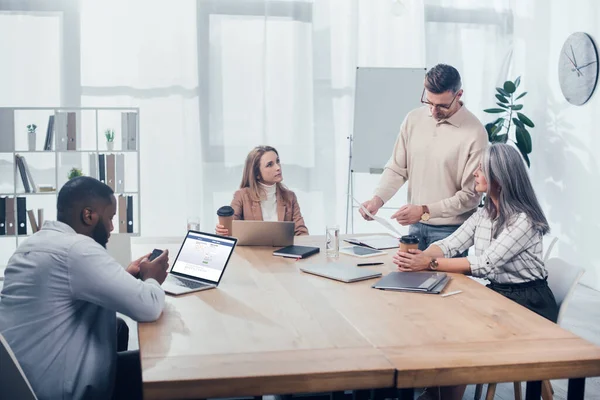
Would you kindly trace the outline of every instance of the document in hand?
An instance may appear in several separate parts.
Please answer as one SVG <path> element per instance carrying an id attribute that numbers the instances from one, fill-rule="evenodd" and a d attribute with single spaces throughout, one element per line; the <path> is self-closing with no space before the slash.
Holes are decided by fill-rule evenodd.
<path id="1" fill-rule="evenodd" d="M 384 227 L 389 230 L 393 232 L 397 237 L 401 237 L 401 233 L 392 225 L 390 221 L 386 219 L 370 213 L 357 199 L 353 198 L 353 201 L 358 205 L 360 209 L 364 211 L 366 215 L 367 215 L 371 218 L 376 221 Z"/>

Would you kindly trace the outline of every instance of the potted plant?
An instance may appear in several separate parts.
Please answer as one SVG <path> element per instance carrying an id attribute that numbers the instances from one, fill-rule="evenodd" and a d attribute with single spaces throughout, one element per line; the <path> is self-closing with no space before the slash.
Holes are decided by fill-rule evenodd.
<path id="1" fill-rule="evenodd" d="M 503 88 L 497 87 L 495 96 L 497 101 L 496 103 L 499 108 L 495 108 L 485 109 L 484 112 L 492 114 L 503 114 L 494 121 L 485 125 L 488 137 L 490 143 L 498 142 L 505 143 L 509 140 L 513 142 L 521 153 L 528 167 L 530 166 L 529 154 L 532 152 L 532 140 L 528 128 L 535 127 L 534 123 L 527 116 L 520 112 L 523 108 L 523 104 L 517 104 L 516 101 L 521 99 L 528 94 L 524 92 L 516 96 L 516 92 L 520 83 L 520 76 L 513 81 L 504 81 Z"/>
<path id="2" fill-rule="evenodd" d="M 106 129 L 104 133 L 105 135 L 106 140 L 106 144 L 107 150 L 112 151 L 114 148 L 114 140 L 115 134 L 113 129 Z"/>
<path id="3" fill-rule="evenodd" d="M 79 176 L 83 176 L 82 170 L 78 168 L 74 167 L 69 171 L 68 178 L 70 180 Z"/>
<path id="4" fill-rule="evenodd" d="M 34 124 L 29 124 L 31 125 L 27 125 L 28 137 L 28 145 L 29 151 L 35 151 L 36 143 L 36 132 L 37 126 Z"/>

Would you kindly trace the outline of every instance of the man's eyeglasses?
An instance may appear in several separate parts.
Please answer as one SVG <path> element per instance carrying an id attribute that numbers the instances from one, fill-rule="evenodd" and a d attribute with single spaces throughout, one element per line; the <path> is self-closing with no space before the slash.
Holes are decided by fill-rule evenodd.
<path id="1" fill-rule="evenodd" d="M 424 87 L 421 98 L 421 103 L 429 106 L 433 108 L 437 108 L 445 110 L 449 110 L 452 106 L 454 102 L 460 91 L 457 91 L 457 92 L 454 96 L 451 103 L 449 104 L 434 104 L 427 100 L 425 96 L 425 89 Z"/>

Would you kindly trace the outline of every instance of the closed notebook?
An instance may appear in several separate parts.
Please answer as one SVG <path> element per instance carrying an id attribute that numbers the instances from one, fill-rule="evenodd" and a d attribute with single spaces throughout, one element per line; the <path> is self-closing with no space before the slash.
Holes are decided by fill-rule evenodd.
<path id="1" fill-rule="evenodd" d="M 436 272 L 425 271 L 421 272 L 391 272 L 373 285 L 373 288 L 384 290 L 390 290 L 405 291 L 427 293 L 439 293 L 445 286 L 449 279 L 449 276 L 443 272 Z"/>
<path id="2" fill-rule="evenodd" d="M 303 246 L 291 245 L 293 246 L 288 246 L 275 251 L 273 254 L 275 256 L 279 256 L 291 258 L 305 258 L 320 252 L 320 248 L 316 247 Z"/>

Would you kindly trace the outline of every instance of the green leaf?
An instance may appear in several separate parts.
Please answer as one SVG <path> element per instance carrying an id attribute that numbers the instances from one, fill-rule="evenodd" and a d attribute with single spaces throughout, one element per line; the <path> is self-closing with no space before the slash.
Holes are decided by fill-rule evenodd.
<path id="1" fill-rule="evenodd" d="M 518 88 L 520 84 L 521 79 L 520 75 L 519 77 L 517 77 L 514 83 L 516 88 Z"/>
<path id="2" fill-rule="evenodd" d="M 523 154 L 522 152 L 522 154 L 525 160 L 528 167 L 530 167 L 530 162 L 529 158 L 527 154 Z"/>
<path id="3" fill-rule="evenodd" d="M 491 109 L 487 109 L 483 110 L 484 112 L 489 113 L 502 113 L 507 111 L 501 108 L 489 108 Z"/>
<path id="4" fill-rule="evenodd" d="M 501 103 L 505 103 L 508 104 L 509 102 L 504 96 L 500 94 L 496 94 L 495 96 Z"/>
<path id="5" fill-rule="evenodd" d="M 492 142 L 493 131 L 495 127 L 494 123 L 489 123 L 485 125 L 485 128 L 487 132 L 488 136 L 488 141 Z"/>
<path id="6" fill-rule="evenodd" d="M 500 135 L 496 136 L 495 141 L 493 142 L 502 143 L 506 143 L 508 139 L 508 135 L 506 134 L 502 134 L 504 135 Z"/>
<path id="7" fill-rule="evenodd" d="M 517 115 L 520 121 L 524 124 L 530 127 L 535 127 L 534 123 L 526 116 L 524 114 L 517 112 Z"/>
<path id="8" fill-rule="evenodd" d="M 521 151 L 527 154 L 531 153 L 532 149 L 532 142 L 531 137 L 529 133 L 526 129 L 518 127 L 516 129 L 516 133 L 517 145 Z"/>
<path id="9" fill-rule="evenodd" d="M 526 95 L 527 95 L 528 92 L 524 92 L 520 94 L 515 100 L 515 101 L 520 99 Z"/>
<path id="10" fill-rule="evenodd" d="M 499 133 L 503 127 L 503 125 L 499 124 L 500 125 L 496 125 L 492 130 L 492 136 L 493 136 L 497 135 L 498 131 Z"/>
<path id="11" fill-rule="evenodd" d="M 516 126 L 521 128 L 525 128 L 525 126 L 518 118 L 514 118 L 513 116 L 512 120 L 515 125 Z"/>
<path id="12" fill-rule="evenodd" d="M 501 102 L 496 102 L 496 104 L 502 108 L 506 109 L 507 110 L 509 106 L 507 104 L 499 103 Z"/>
<path id="13" fill-rule="evenodd" d="M 506 81 L 503 86 L 504 90 L 510 94 L 514 93 L 516 91 L 516 87 L 514 83 L 510 81 Z"/>
<path id="14" fill-rule="evenodd" d="M 508 106 L 513 110 L 520 110 L 524 107 L 523 106 L 522 104 L 518 104 L 516 105 Z"/>
<path id="15" fill-rule="evenodd" d="M 496 89 L 498 92 L 499 93 L 504 96 L 509 97 L 510 97 L 510 93 L 509 93 L 502 88 L 498 87 Z"/>

